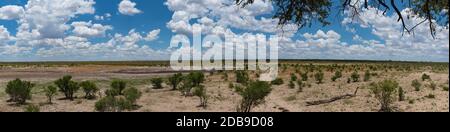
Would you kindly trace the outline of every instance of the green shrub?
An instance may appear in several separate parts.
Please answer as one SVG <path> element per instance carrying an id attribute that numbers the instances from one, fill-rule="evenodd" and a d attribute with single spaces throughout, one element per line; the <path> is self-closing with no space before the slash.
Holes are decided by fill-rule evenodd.
<path id="1" fill-rule="evenodd" d="M 127 83 L 125 81 L 121 80 L 114 80 L 111 82 L 111 86 L 112 90 L 109 92 L 112 94 L 123 95 L 123 91 L 126 87 Z"/>
<path id="2" fill-rule="evenodd" d="M 434 94 L 430 94 L 424 97 L 427 97 L 425 98 L 431 99 L 435 99 L 436 98 Z"/>
<path id="3" fill-rule="evenodd" d="M 121 112 L 125 110 L 129 110 L 133 108 L 133 104 L 124 97 L 122 96 L 115 96 L 117 97 L 111 96 L 106 96 L 95 103 L 95 110 L 101 112 Z"/>
<path id="4" fill-rule="evenodd" d="M 172 90 L 176 90 L 178 86 L 181 82 L 183 78 L 183 75 L 180 73 L 176 73 L 178 74 L 175 74 L 172 76 L 168 78 L 169 82 L 169 83 L 172 87 Z"/>
<path id="5" fill-rule="evenodd" d="M 74 94 L 78 91 L 80 87 L 78 83 L 71 80 L 72 78 L 72 76 L 65 76 L 59 79 L 54 82 L 56 86 L 58 86 L 60 92 L 62 92 L 65 96 L 66 99 L 70 99 L 72 102 L 74 99 Z"/>
<path id="6" fill-rule="evenodd" d="M 422 78 L 422 81 L 431 80 L 431 77 L 429 75 L 425 74 L 423 74 L 421 78 Z"/>
<path id="7" fill-rule="evenodd" d="M 23 104 L 27 101 L 25 100 L 31 99 L 31 91 L 32 89 L 35 85 L 30 82 L 26 81 L 23 81 L 19 79 L 15 79 L 15 80 L 8 82 L 7 87 L 5 90 L 5 94 L 6 92 L 10 97 L 11 98 L 7 101 L 10 102 L 15 102 L 19 104 Z"/>
<path id="8" fill-rule="evenodd" d="M 48 103 L 51 104 L 52 104 L 52 100 L 53 96 L 57 93 L 57 88 L 53 86 L 48 86 L 48 87 L 44 89 L 45 94 L 48 100 Z"/>
<path id="9" fill-rule="evenodd" d="M 40 112 L 40 110 L 39 106 L 30 104 L 31 105 L 26 106 L 24 110 L 24 112 Z"/>
<path id="10" fill-rule="evenodd" d="M 291 81 L 295 82 L 295 80 L 296 82 L 298 78 L 297 77 L 293 72 L 291 75 Z"/>
<path id="11" fill-rule="evenodd" d="M 290 87 L 288 88 L 294 89 L 295 87 L 295 85 L 294 81 L 290 81 L 288 85 Z"/>
<path id="12" fill-rule="evenodd" d="M 183 96 L 190 96 L 192 95 L 191 91 L 194 86 L 193 82 L 190 80 L 189 76 L 185 76 L 183 80 L 179 90 L 181 91 Z"/>
<path id="13" fill-rule="evenodd" d="M 193 94 L 195 96 L 199 97 L 200 101 L 200 103 L 199 107 L 207 108 L 205 107 L 207 107 L 208 97 L 206 93 L 205 87 L 202 85 L 195 87 L 193 91 L 194 91 Z"/>
<path id="14" fill-rule="evenodd" d="M 391 105 L 394 101 L 395 96 L 394 96 L 397 91 L 399 87 L 399 83 L 393 80 L 385 80 L 380 82 L 370 84 L 370 87 L 371 91 L 375 96 L 381 105 L 380 113 L 381 112 L 392 112 L 393 110 L 391 107 Z"/>
<path id="15" fill-rule="evenodd" d="M 187 77 L 189 81 L 190 80 L 192 82 L 194 87 L 199 86 L 200 86 L 200 84 L 204 82 L 205 78 L 204 74 L 201 72 L 200 72 L 196 71 L 198 72 L 193 72 L 189 73 Z"/>
<path id="16" fill-rule="evenodd" d="M 353 82 L 359 82 L 360 76 L 358 72 L 356 71 L 355 71 L 351 74 L 351 78 Z"/>
<path id="17" fill-rule="evenodd" d="M 399 94 L 399 101 L 404 101 L 405 99 L 405 93 L 402 87 L 400 87 L 398 92 Z"/>
<path id="18" fill-rule="evenodd" d="M 303 81 L 308 81 L 308 72 L 304 72 L 306 73 L 301 73 L 302 82 Z"/>
<path id="19" fill-rule="evenodd" d="M 248 71 L 237 71 L 235 72 L 236 76 L 236 81 L 237 83 L 246 84 L 249 80 L 249 76 L 247 72 Z"/>
<path id="20" fill-rule="evenodd" d="M 284 84 L 284 82 L 282 78 L 277 78 L 270 83 L 273 85 L 280 85 Z"/>
<path id="21" fill-rule="evenodd" d="M 350 84 L 351 82 L 351 78 L 347 78 L 347 83 Z"/>
<path id="22" fill-rule="evenodd" d="M 256 106 L 262 103 L 263 102 L 265 97 L 270 93 L 272 89 L 270 84 L 266 82 L 258 81 L 254 82 L 251 82 L 244 88 L 243 89 L 238 91 L 239 93 L 242 97 L 242 99 L 238 107 L 237 108 L 237 112 L 251 112 L 251 109 Z"/>
<path id="23" fill-rule="evenodd" d="M 152 86 L 153 84 L 153 89 L 162 89 L 163 87 L 162 88 L 163 79 L 161 78 L 152 78 L 151 80 Z"/>
<path id="24" fill-rule="evenodd" d="M 442 86 L 443 90 L 443 91 L 447 91 L 448 93 L 449 89 L 449 86 Z"/>
<path id="25" fill-rule="evenodd" d="M 324 74 L 321 70 L 315 74 L 315 78 L 318 85 L 319 84 L 323 83 L 324 75 Z"/>
<path id="26" fill-rule="evenodd" d="M 124 95 L 127 100 L 130 101 L 130 102 L 132 105 L 136 105 L 136 101 L 142 96 L 142 93 L 137 89 L 133 87 L 132 88 L 128 88 L 124 90 Z"/>
<path id="27" fill-rule="evenodd" d="M 298 79 L 297 84 L 299 89 L 298 92 L 303 92 L 303 88 L 304 86 L 303 81 L 299 80 Z"/>
<path id="28" fill-rule="evenodd" d="M 90 81 L 85 81 L 81 83 L 80 84 L 80 85 L 82 88 L 85 94 L 85 98 L 88 99 L 92 99 L 96 98 L 96 95 L 95 95 L 99 90 L 99 89 L 96 84 Z"/>
<path id="29" fill-rule="evenodd" d="M 365 82 L 370 81 L 371 77 L 372 74 L 371 74 L 369 70 L 367 70 L 364 75 L 364 80 Z"/>
<path id="30" fill-rule="evenodd" d="M 417 79 L 415 80 L 413 80 L 411 84 L 411 86 L 415 88 L 415 91 L 420 91 L 420 89 L 422 85 Z"/>
<path id="31" fill-rule="evenodd" d="M 334 75 L 334 76 L 330 79 L 334 82 L 338 79 L 342 77 L 342 72 L 340 71 L 336 71 Z"/>

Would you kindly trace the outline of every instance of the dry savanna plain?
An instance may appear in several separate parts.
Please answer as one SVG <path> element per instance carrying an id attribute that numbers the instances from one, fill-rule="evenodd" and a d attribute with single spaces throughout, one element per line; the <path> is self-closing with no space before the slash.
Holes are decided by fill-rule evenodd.
<path id="1" fill-rule="evenodd" d="M 108 111 L 139 112 L 236 112 L 244 97 L 238 92 L 240 88 L 245 87 L 245 83 L 239 82 L 236 71 L 202 71 L 204 77 L 199 83 L 203 89 L 199 90 L 193 89 L 186 90 L 184 82 L 189 84 L 185 78 L 180 77 L 180 83 L 173 87 L 169 78 L 180 72 L 184 76 L 188 76 L 190 71 L 172 71 L 167 62 L 158 62 L 134 61 L 132 62 L 54 62 L 0 63 L 0 112 L 19 112 L 28 111 L 51 112 L 85 112 Z M 252 112 L 379 112 L 383 101 L 374 92 L 372 86 L 389 79 L 399 85 L 394 90 L 386 92 L 390 95 L 385 102 L 389 103 L 389 107 L 396 112 L 449 112 L 449 78 L 448 63 L 402 62 L 350 61 L 288 60 L 279 62 L 279 78 L 273 82 L 269 82 L 271 89 L 267 96 L 253 105 L 251 109 Z M 22 102 L 15 100 L 8 91 L 8 83 L 16 79 L 31 82 L 32 86 L 28 97 Z M 55 82 L 59 79 L 68 75 L 72 77 L 70 81 L 66 79 L 68 87 L 72 85 L 78 89 L 73 92 L 73 99 L 68 99 L 66 95 Z M 123 97 L 106 98 L 112 94 L 112 87 L 120 87 L 121 85 L 126 89 L 132 88 L 138 91 L 128 90 L 124 93 L 136 93 L 131 102 L 127 102 L 128 96 L 120 92 L 115 94 Z M 247 77 L 249 81 L 256 80 L 261 71 L 239 71 Z M 88 81 L 96 88 L 88 93 L 83 88 L 91 86 L 82 83 Z M 51 104 L 48 95 L 50 87 L 55 87 L 52 98 Z M 122 104 L 131 103 L 131 107 L 123 108 L 119 106 L 107 106 L 112 105 Z"/>

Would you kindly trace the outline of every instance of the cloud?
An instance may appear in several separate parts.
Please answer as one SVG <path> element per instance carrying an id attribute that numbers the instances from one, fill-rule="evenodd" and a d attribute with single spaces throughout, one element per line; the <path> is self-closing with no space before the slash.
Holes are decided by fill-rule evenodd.
<path id="1" fill-rule="evenodd" d="M 159 38 L 159 35 L 161 30 L 159 29 L 155 29 L 157 30 L 154 30 L 148 33 L 146 37 L 144 39 L 147 41 L 153 41 Z"/>
<path id="2" fill-rule="evenodd" d="M 92 22 L 90 21 L 88 22 L 74 22 L 71 24 L 74 28 L 72 32 L 77 36 L 84 37 L 100 37 L 105 36 L 105 32 L 108 30 L 112 30 L 113 29 L 111 26 L 107 25 L 106 26 L 99 24 L 92 24 Z"/>
<path id="3" fill-rule="evenodd" d="M 121 14 L 133 16 L 134 15 L 142 13 L 142 11 L 136 8 L 135 9 L 136 3 L 132 2 L 129 0 L 122 0 L 119 5 L 119 11 Z"/>
<path id="4" fill-rule="evenodd" d="M 6 20 L 10 20 L 17 19 L 21 17 L 22 14 L 23 16 L 24 9 L 20 6 L 12 5 L 8 5 L 6 6 L 0 7 L 0 21 L 1 19 Z"/>
<path id="5" fill-rule="evenodd" d="M 94 18 L 95 20 L 100 21 L 107 19 L 109 19 L 112 15 L 110 13 L 106 13 L 103 15 L 95 15 Z"/>
<path id="6" fill-rule="evenodd" d="M 10 34 L 7 28 L 6 28 L 2 25 L 0 25 L 0 45 L 1 45 L 5 42 L 9 41 L 11 38 Z"/>

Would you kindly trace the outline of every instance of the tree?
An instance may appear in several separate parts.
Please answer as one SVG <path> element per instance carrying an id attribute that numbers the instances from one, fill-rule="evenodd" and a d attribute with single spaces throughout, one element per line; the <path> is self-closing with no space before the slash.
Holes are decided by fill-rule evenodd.
<path id="1" fill-rule="evenodd" d="M 353 82 L 359 82 L 360 76 L 358 72 L 356 71 L 355 71 L 351 74 L 351 78 Z"/>
<path id="2" fill-rule="evenodd" d="M 48 103 L 51 104 L 52 104 L 52 100 L 53 96 L 57 93 L 57 88 L 53 86 L 48 86 L 48 87 L 44 89 L 45 94 L 48 100 Z"/>
<path id="3" fill-rule="evenodd" d="M 237 91 L 242 97 L 242 99 L 237 109 L 238 112 L 251 112 L 251 109 L 256 106 L 262 103 L 263 102 L 265 97 L 270 93 L 272 89 L 270 84 L 266 82 L 258 81 L 254 82 L 251 82 L 244 88 Z"/>
<path id="4" fill-rule="evenodd" d="M 151 82 L 153 86 L 153 89 L 162 89 L 163 88 L 162 85 L 163 79 L 161 78 L 153 78 L 152 77 Z"/>
<path id="5" fill-rule="evenodd" d="M 99 89 L 96 85 L 96 84 L 90 81 L 85 81 L 81 83 L 80 84 L 80 85 L 82 88 L 85 94 L 85 98 L 88 99 L 92 99 L 96 98 L 95 93 L 96 93 L 100 90 Z"/>
<path id="6" fill-rule="evenodd" d="M 369 70 L 367 70 L 364 75 L 364 80 L 365 82 L 370 81 L 371 77 L 371 74 Z"/>
<path id="7" fill-rule="evenodd" d="M 249 80 L 249 76 L 247 72 L 248 71 L 237 71 L 235 72 L 236 76 L 236 81 L 237 83 L 246 84 Z"/>
<path id="8" fill-rule="evenodd" d="M 449 11 L 448 0 L 404 0 L 400 1 L 394 0 L 374 0 L 369 2 L 369 0 L 342 0 L 338 7 L 344 11 L 347 10 L 351 12 L 350 16 L 357 19 L 361 19 L 360 15 L 363 9 L 375 8 L 382 11 L 381 14 L 386 16 L 388 11 L 393 11 L 398 17 L 398 22 L 401 22 L 402 26 L 402 30 L 408 33 L 412 33 L 417 26 L 421 24 L 427 23 L 430 29 L 430 34 L 435 38 L 437 25 L 442 25 L 447 27 L 449 23 Z M 280 19 L 278 24 L 282 26 L 287 24 L 294 23 L 298 25 L 301 28 L 305 26 L 311 26 L 311 23 L 318 21 L 324 26 L 331 24 L 327 19 L 332 9 L 332 0 L 272 0 L 276 10 L 273 18 Z M 411 9 L 412 13 L 424 19 L 422 22 L 414 25 L 407 25 L 405 19 L 409 19 L 410 16 L 405 17 L 400 11 L 399 7 L 403 7 Z M 235 3 L 243 7 L 254 3 L 254 0 L 235 0 Z M 445 9 L 448 12 L 446 12 L 442 13 Z"/>
<path id="9" fill-rule="evenodd" d="M 72 102 L 74 99 L 74 93 L 76 93 L 79 89 L 80 88 L 78 83 L 71 80 L 72 78 L 72 76 L 65 76 L 59 79 L 54 82 L 58 87 L 60 92 L 64 93 L 66 99 L 70 99 Z"/>
<path id="10" fill-rule="evenodd" d="M 31 99 L 31 91 L 32 89 L 35 85 L 30 82 L 26 81 L 23 81 L 19 79 L 15 79 L 15 80 L 8 82 L 7 87 L 5 90 L 5 94 L 6 92 L 10 97 L 11 98 L 7 101 L 10 102 L 15 102 L 19 104 L 25 104 L 26 100 Z"/>
<path id="11" fill-rule="evenodd" d="M 415 88 L 415 91 L 420 91 L 420 89 L 422 85 L 417 79 L 415 80 L 413 80 L 411 84 L 411 86 Z"/>
<path id="12" fill-rule="evenodd" d="M 398 82 L 397 82 L 393 80 L 386 80 L 379 82 L 370 84 L 370 87 L 371 91 L 375 96 L 375 97 L 381 105 L 380 113 L 381 112 L 391 112 L 394 110 L 391 108 L 391 104 L 394 102 L 395 96 L 394 96 L 399 86 Z"/>
<path id="13" fill-rule="evenodd" d="M 199 107 L 200 107 L 206 108 L 207 107 L 208 97 L 206 93 L 205 87 L 202 85 L 195 87 L 194 90 L 193 95 L 199 97 L 200 101 L 200 103 Z"/>
<path id="14" fill-rule="evenodd" d="M 320 71 L 315 74 L 315 78 L 317 82 L 317 84 L 320 84 L 324 82 L 322 82 L 324 77 L 324 73 L 321 71 Z"/>
<path id="15" fill-rule="evenodd" d="M 176 90 L 179 84 L 181 83 L 183 75 L 180 73 L 176 73 L 178 74 L 175 74 L 172 76 L 168 78 L 169 82 L 169 83 L 172 87 L 172 90 Z"/>
<path id="16" fill-rule="evenodd" d="M 123 91 L 126 87 L 126 85 L 127 85 L 125 81 L 121 80 L 114 80 L 111 82 L 111 86 L 112 90 L 111 92 L 110 90 L 111 94 L 116 93 L 119 95 L 123 95 Z"/>

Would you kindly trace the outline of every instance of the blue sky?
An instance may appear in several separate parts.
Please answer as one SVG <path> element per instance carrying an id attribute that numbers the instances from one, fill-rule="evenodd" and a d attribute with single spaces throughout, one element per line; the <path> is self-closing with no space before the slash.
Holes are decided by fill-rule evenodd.
<path id="1" fill-rule="evenodd" d="M 274 8 L 271 3 L 265 0 L 256 0 L 255 4 L 242 9 L 230 4 L 233 0 L 73 0 L 1 0 L 0 5 L 0 61 L 67 61 L 90 60 L 164 60 L 168 59 L 172 50 L 168 48 L 171 37 L 177 34 L 184 34 L 196 23 L 208 29 L 205 33 L 221 35 L 230 34 L 237 36 L 244 36 L 249 33 L 253 34 L 280 35 L 280 29 L 275 27 L 278 20 L 270 17 L 274 13 Z M 395 22 L 397 15 L 390 13 L 386 16 L 380 15 L 375 8 L 363 9 L 359 19 L 352 19 L 349 15 L 352 11 L 338 12 L 337 6 L 340 0 L 336 0 L 329 19 L 333 24 L 323 27 L 319 24 L 299 29 L 293 23 L 288 27 L 284 41 L 280 41 L 280 59 L 345 59 L 370 60 L 434 61 L 448 62 L 449 49 L 448 43 L 449 39 L 448 30 L 439 25 L 438 39 L 432 39 L 426 25 L 420 26 L 414 35 L 401 35 L 400 23 Z M 406 22 L 413 25 L 424 18 L 413 17 Z M 402 8 L 404 15 L 408 15 L 407 8 Z"/>

